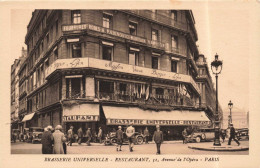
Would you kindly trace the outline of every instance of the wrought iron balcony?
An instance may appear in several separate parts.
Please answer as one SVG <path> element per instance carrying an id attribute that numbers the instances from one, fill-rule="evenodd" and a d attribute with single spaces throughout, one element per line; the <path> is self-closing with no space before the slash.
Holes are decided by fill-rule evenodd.
<path id="1" fill-rule="evenodd" d="M 193 107 L 196 105 L 194 101 L 191 99 L 185 96 L 172 96 L 156 94 L 149 96 L 151 97 L 146 97 L 145 94 L 141 95 L 122 93 L 115 94 L 115 93 L 98 92 L 97 95 L 98 99 L 102 101 L 109 101 L 124 102 L 142 104 L 149 104 L 158 105 L 177 106 L 186 106 Z"/>
<path id="2" fill-rule="evenodd" d="M 85 91 L 81 90 L 83 91 L 76 90 L 72 90 L 70 91 L 66 91 L 66 99 L 72 99 L 85 98 Z"/>

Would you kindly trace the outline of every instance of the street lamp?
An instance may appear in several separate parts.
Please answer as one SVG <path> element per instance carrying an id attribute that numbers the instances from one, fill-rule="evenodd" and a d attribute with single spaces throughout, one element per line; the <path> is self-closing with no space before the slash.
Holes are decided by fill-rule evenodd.
<path id="1" fill-rule="evenodd" d="M 230 124 L 232 123 L 232 116 L 231 109 L 233 108 L 233 104 L 230 99 L 230 102 L 228 104 L 229 109 L 230 109 L 229 122 L 229 126 L 230 128 Z"/>
<path id="2" fill-rule="evenodd" d="M 214 146 L 221 146 L 220 139 L 220 132 L 219 123 L 220 125 L 218 110 L 218 74 L 220 74 L 222 69 L 222 61 L 218 60 L 218 56 L 216 53 L 215 58 L 215 60 L 211 62 L 211 69 L 213 73 L 214 75 L 215 73 L 216 79 L 216 106 L 215 119 L 214 123 L 215 133 Z"/>

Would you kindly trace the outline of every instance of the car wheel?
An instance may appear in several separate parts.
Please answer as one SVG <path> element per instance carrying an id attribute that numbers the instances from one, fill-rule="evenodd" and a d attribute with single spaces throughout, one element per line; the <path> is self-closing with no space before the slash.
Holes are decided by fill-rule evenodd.
<path id="1" fill-rule="evenodd" d="M 112 139 L 111 142 L 115 144 L 116 142 L 117 144 L 117 140 L 116 139 Z"/>
<path id="2" fill-rule="evenodd" d="M 139 145 L 143 143 L 143 137 L 139 137 L 141 136 L 137 137 L 137 144 L 139 144 Z"/>
<path id="3" fill-rule="evenodd" d="M 32 144 L 36 143 L 34 142 L 36 141 L 32 140 Z"/>
<path id="4" fill-rule="evenodd" d="M 201 137 L 197 136 L 199 137 L 196 137 L 196 141 L 197 143 L 201 142 Z"/>

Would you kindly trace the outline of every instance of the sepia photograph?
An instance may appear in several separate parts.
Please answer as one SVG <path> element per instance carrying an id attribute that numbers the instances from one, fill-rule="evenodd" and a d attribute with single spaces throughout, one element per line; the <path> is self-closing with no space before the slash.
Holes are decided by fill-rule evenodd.
<path id="1" fill-rule="evenodd" d="M 33 6 L 10 9 L 10 54 L 5 74 L 7 86 L 1 85 L 7 95 L 5 102 L 7 108 L 5 112 L 7 116 L 4 122 L 7 134 L 6 140 L 9 145 L 9 157 L 30 156 L 37 156 L 41 162 L 93 162 L 97 166 L 99 162 L 111 164 L 121 162 L 146 163 L 160 165 L 180 162 L 191 163 L 208 163 L 218 165 L 222 158 L 250 157 L 252 142 L 251 104 L 250 61 L 252 39 L 252 12 L 249 7 L 241 8 L 240 4 L 229 9 L 222 3 L 202 3 L 198 8 L 190 7 L 156 7 L 155 3 L 148 8 L 134 9 L 136 8 L 100 7 L 91 8 L 83 6 L 69 7 L 68 2 L 64 9 L 56 6 L 44 8 Z M 260 23 L 259 16 L 255 20 Z"/>

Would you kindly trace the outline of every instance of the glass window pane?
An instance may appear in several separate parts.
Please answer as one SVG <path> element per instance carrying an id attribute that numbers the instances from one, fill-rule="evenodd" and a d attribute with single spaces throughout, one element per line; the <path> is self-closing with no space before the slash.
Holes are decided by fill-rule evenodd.
<path id="1" fill-rule="evenodd" d="M 152 68 L 154 69 L 158 69 L 158 57 L 152 57 Z"/>
<path id="2" fill-rule="evenodd" d="M 104 60 L 108 60 L 111 61 L 112 59 L 112 47 L 107 46 L 103 46 L 103 58 Z"/>

